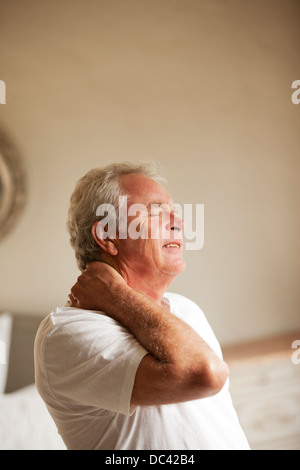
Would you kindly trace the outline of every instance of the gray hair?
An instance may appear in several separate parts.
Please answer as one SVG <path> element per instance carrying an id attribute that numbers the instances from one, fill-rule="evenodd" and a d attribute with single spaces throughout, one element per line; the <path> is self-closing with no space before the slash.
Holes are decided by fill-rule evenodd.
<path id="1" fill-rule="evenodd" d="M 96 214 L 97 209 L 100 204 L 111 204 L 115 207 L 118 215 L 119 196 L 123 195 L 119 183 L 119 179 L 122 175 L 131 174 L 140 174 L 150 178 L 160 183 L 165 180 L 158 175 L 154 162 L 122 162 L 113 164 L 100 168 L 96 168 L 91 170 L 81 178 L 79 179 L 71 196 L 68 214 L 67 227 L 70 237 L 70 242 L 75 252 L 76 261 L 80 270 L 84 270 L 87 263 L 96 260 L 101 260 L 102 251 L 94 239 L 91 230 L 94 222 L 101 219 Z"/>

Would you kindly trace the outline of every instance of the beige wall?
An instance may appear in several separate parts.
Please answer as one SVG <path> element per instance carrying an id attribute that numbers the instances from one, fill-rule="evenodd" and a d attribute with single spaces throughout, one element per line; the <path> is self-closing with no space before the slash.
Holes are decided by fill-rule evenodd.
<path id="1" fill-rule="evenodd" d="M 55 306 L 63 303 L 78 274 L 65 229 L 65 222 L 69 196 L 77 179 L 90 168 L 121 160 L 153 159 L 163 167 L 176 203 L 205 203 L 205 242 L 203 250 L 186 252 L 187 271 L 174 282 L 172 289 L 190 297 L 202 307 L 221 342 L 226 343 L 287 331 L 299 326 L 299 273 L 300 262 L 299 179 L 300 107 L 291 103 L 291 82 L 300 78 L 299 53 L 299 29 L 300 5 L 298 0 L 82 0 L 0 0 L 0 79 L 5 81 L 7 89 L 6 104 L 0 106 L 0 121 L 14 138 L 24 157 L 29 177 L 29 195 L 25 212 L 11 235 L 0 243 L 0 310 L 46 314 Z"/>

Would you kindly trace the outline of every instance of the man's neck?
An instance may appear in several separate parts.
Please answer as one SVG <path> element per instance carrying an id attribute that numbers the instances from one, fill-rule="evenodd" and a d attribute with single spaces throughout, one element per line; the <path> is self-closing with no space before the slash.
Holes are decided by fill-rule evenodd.
<path id="1" fill-rule="evenodd" d="M 119 264 L 115 263 L 115 259 L 111 259 L 111 257 L 107 257 L 107 259 L 102 260 L 116 269 L 123 278 L 129 287 L 154 300 L 157 304 L 161 305 L 163 297 L 166 291 L 174 279 L 172 276 L 162 274 L 159 278 L 155 277 L 147 276 L 146 275 L 142 276 L 138 273 L 136 273 L 130 269 L 125 266 L 120 266 Z"/>
<path id="2" fill-rule="evenodd" d="M 145 276 L 135 275 L 135 273 L 128 273 L 127 271 L 121 270 L 120 273 L 125 281 L 130 287 L 144 295 L 154 300 L 157 304 L 161 305 L 163 297 L 166 291 L 173 280 L 170 276 L 162 276 L 158 279 L 151 279 Z"/>

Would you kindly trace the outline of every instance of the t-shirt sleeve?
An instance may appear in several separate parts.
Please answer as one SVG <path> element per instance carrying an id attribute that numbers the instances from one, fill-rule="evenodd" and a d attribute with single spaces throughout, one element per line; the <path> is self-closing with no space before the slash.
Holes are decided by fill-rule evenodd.
<path id="1" fill-rule="evenodd" d="M 104 315 L 96 313 L 79 316 L 78 320 L 63 324 L 53 329 L 44 345 L 44 359 L 48 384 L 54 399 L 58 400 L 63 406 L 78 407 L 79 412 L 83 407 L 87 413 L 95 408 L 128 415 L 132 414 L 135 410 L 130 407 L 131 396 L 137 369 L 142 358 L 148 353 L 132 334 L 119 323 Z"/>

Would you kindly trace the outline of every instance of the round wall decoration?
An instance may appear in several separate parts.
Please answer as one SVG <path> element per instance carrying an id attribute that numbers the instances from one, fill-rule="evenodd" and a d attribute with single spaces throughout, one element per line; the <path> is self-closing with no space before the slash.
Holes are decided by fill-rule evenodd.
<path id="1" fill-rule="evenodd" d="M 0 240 L 9 233 L 17 221 L 24 207 L 26 199 L 26 178 L 22 160 L 16 147 L 11 141 L 4 131 L 0 127 Z"/>

